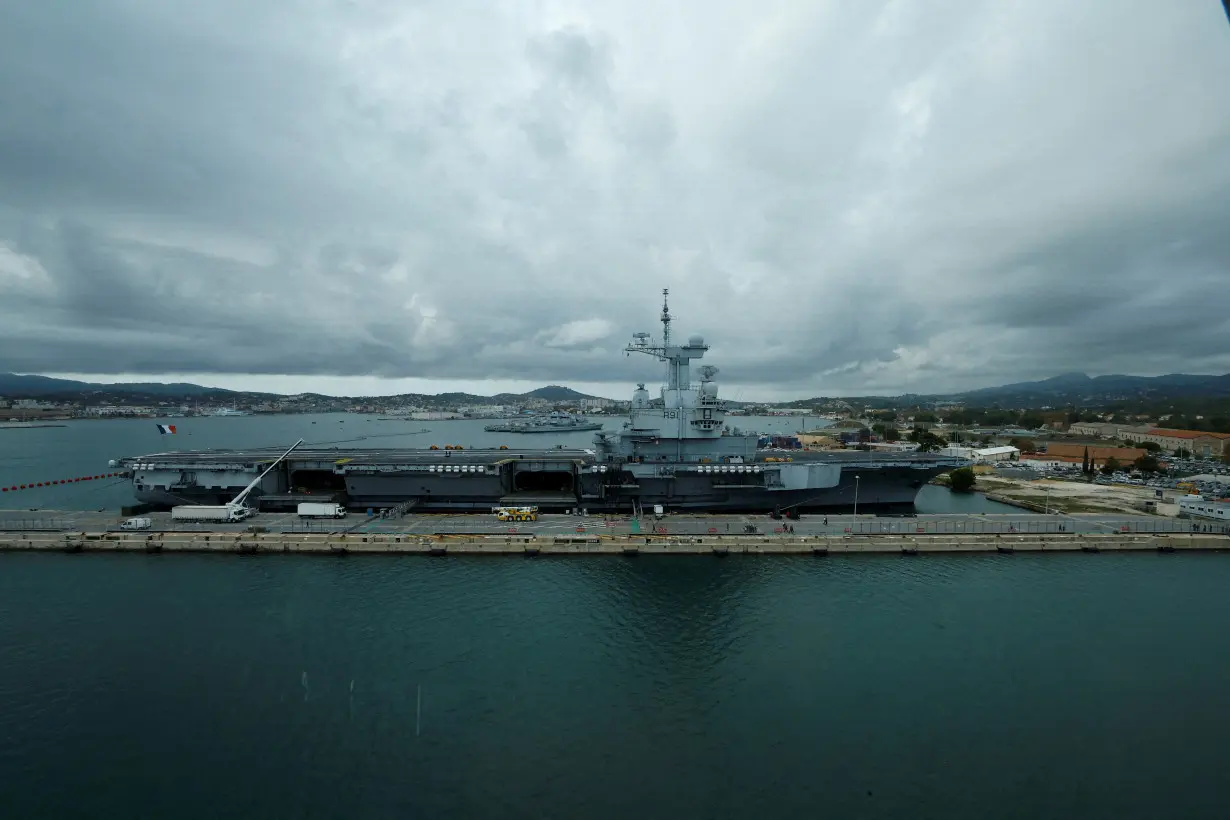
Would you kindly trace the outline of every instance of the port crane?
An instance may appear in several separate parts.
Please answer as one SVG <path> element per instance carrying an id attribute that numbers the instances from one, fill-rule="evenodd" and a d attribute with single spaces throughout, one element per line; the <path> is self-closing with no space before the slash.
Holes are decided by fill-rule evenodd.
<path id="1" fill-rule="evenodd" d="M 172 511 L 173 519 L 199 521 L 238 522 L 248 517 L 254 511 L 244 505 L 251 492 L 260 484 L 261 480 L 302 443 L 304 439 L 300 439 L 270 464 L 232 500 L 221 506 L 195 505 L 182 505 L 174 507 Z"/>
<path id="2" fill-rule="evenodd" d="M 249 495 L 259 484 L 264 477 L 271 471 L 305 440 L 300 439 L 274 461 L 248 485 L 231 501 L 225 505 L 232 510 L 243 510 L 246 517 L 247 511 L 244 503 Z"/>

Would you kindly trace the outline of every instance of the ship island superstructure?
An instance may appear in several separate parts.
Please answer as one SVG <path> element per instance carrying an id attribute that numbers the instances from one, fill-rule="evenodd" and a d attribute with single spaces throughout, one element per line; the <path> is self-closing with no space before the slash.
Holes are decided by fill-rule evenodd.
<path id="1" fill-rule="evenodd" d="M 296 449 L 264 477 L 251 495 L 262 508 L 286 508 L 305 500 L 335 500 L 356 508 L 488 513 L 495 506 L 536 506 L 544 511 L 633 512 L 654 506 L 681 511 L 749 512 L 895 508 L 912 506 L 919 490 L 931 477 L 968 464 L 967 460 L 928 453 L 874 453 L 867 451 L 793 451 L 788 456 L 757 449 L 758 435 L 731 429 L 726 422 L 726 403 L 718 397 L 717 367 L 699 366 L 699 382 L 692 381 L 692 366 L 710 349 L 701 336 L 691 336 L 681 345 L 673 340 L 667 290 L 663 292 L 661 339 L 639 332 L 624 351 L 648 356 L 666 364 L 666 378 L 656 403 L 642 382 L 634 391 L 628 420 L 618 432 L 598 431 L 590 448 L 410 449 Z M 254 480 L 282 451 L 271 449 L 171 452 L 118 459 L 113 464 L 131 470 L 136 498 L 158 506 L 222 503 Z"/>

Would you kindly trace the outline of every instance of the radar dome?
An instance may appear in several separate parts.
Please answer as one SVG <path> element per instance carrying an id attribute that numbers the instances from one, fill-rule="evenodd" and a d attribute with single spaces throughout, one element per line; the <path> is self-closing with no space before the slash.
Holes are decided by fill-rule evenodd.
<path id="1" fill-rule="evenodd" d="M 694 335 L 689 338 L 689 346 L 695 347 L 699 347 L 704 345 L 704 338 L 700 335 Z"/>

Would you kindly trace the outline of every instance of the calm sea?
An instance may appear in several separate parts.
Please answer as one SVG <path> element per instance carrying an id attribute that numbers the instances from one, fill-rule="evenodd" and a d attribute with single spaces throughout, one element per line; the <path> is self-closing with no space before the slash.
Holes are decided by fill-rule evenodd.
<path id="1" fill-rule="evenodd" d="M 1222 555 L 1105 555 L 813 558 L 430 559 L 26 554 L 0 554 L 0 812 L 3 818 L 815 818 L 1223 818 L 1230 815 L 1223 758 L 1230 727 L 1229 561 Z"/>

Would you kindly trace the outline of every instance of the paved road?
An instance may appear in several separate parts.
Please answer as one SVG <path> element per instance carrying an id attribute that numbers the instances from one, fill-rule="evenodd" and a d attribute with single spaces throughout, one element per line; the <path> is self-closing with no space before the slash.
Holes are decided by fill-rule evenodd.
<path id="1" fill-rule="evenodd" d="M 1152 516 L 1093 514 L 1067 515 L 1009 514 L 944 514 L 897 517 L 809 515 L 798 521 L 777 521 L 765 515 L 670 515 L 658 520 L 650 516 L 638 521 L 625 517 L 543 515 L 538 522 L 513 524 L 499 522 L 489 515 L 412 515 L 390 519 L 370 518 L 353 514 L 342 520 L 303 520 L 293 513 L 261 513 L 240 524 L 189 523 L 173 522 L 169 513 L 149 513 L 155 531 L 243 532 L 256 525 L 269 532 L 434 533 L 533 533 L 546 535 L 583 534 L 616 535 L 641 534 L 656 535 L 746 534 L 748 526 L 763 534 L 787 533 L 791 526 L 795 535 L 837 535 L 1003 533 L 1193 532 L 1198 526 L 1201 531 L 1220 532 L 1225 525 Z M 0 530 L 104 531 L 117 529 L 124 517 L 107 512 L 41 511 L 0 511 Z"/>

